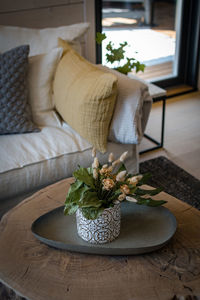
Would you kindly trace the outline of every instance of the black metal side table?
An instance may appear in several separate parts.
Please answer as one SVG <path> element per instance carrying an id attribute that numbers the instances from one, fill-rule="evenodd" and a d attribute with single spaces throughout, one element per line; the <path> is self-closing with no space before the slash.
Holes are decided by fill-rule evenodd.
<path id="1" fill-rule="evenodd" d="M 162 148 L 164 144 L 164 139 L 165 115 L 166 97 L 166 90 L 163 89 L 151 83 L 148 83 L 146 82 L 149 88 L 149 92 L 153 100 L 153 103 L 157 102 L 162 101 L 162 110 L 161 129 L 161 137 L 160 141 L 155 140 L 155 139 L 148 135 L 144 133 L 144 137 L 151 141 L 151 142 L 155 144 L 155 146 L 149 148 L 144 150 L 140 151 L 140 155 L 141 154 L 157 149 Z"/>

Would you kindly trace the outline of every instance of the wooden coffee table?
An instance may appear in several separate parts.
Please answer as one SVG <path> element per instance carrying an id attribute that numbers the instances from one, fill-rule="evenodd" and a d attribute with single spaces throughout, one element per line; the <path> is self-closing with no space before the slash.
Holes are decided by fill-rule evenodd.
<path id="1" fill-rule="evenodd" d="M 28 198 L 7 213 L 2 219 L 0 225 L 0 281 L 7 290 L 13 289 L 17 294 L 33 300 L 69 300 L 80 300 L 84 299 L 91 300 L 119 300 L 140 300 L 172 299 L 175 295 L 195 295 L 200 298 L 200 212 L 189 205 L 163 192 L 161 196 L 168 201 L 166 205 L 177 218 L 178 229 L 171 241 L 161 249 L 153 253 L 137 256 L 105 256 L 74 253 L 48 247 L 35 238 L 31 231 L 32 222 L 43 214 L 59 206 L 63 205 L 69 185 L 74 179 L 69 178 L 47 187 Z"/>

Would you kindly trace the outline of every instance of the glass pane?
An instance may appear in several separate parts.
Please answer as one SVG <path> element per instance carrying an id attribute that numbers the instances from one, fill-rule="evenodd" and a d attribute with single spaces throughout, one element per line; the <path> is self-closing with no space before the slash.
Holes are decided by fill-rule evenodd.
<path id="1" fill-rule="evenodd" d="M 102 42 L 102 63 L 110 67 L 117 67 L 106 62 L 106 46 L 111 40 L 116 48 L 120 43 L 127 41 L 128 45 L 125 49 L 125 53 L 127 57 L 133 57 L 146 65 L 145 72 L 138 71 L 137 76 L 149 81 L 155 81 L 177 76 L 179 47 L 179 34 L 180 20 L 182 0 L 157 1 L 149 0 L 128 0 L 130 1 L 122 0 L 114 1 L 102 0 L 102 32 L 106 34 L 107 38 Z"/>

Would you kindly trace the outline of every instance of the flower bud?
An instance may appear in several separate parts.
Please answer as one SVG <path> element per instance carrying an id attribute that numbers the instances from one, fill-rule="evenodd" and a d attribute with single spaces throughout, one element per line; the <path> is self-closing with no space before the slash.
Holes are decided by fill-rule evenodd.
<path id="1" fill-rule="evenodd" d="M 113 153 L 110 153 L 109 155 L 108 162 L 111 163 L 114 161 L 114 157 Z"/>
<path id="2" fill-rule="evenodd" d="M 98 172 L 96 168 L 94 168 L 93 171 L 93 178 L 96 179 L 98 178 Z"/>
<path id="3" fill-rule="evenodd" d="M 130 184 L 136 186 L 138 182 L 138 180 L 137 176 L 132 176 L 134 177 L 128 178 L 129 185 Z"/>
<path id="4" fill-rule="evenodd" d="M 99 162 L 97 157 L 95 157 L 94 160 L 92 167 L 94 168 L 98 168 L 99 166 Z"/>
<path id="5" fill-rule="evenodd" d="M 116 181 L 124 181 L 126 173 L 126 171 L 122 171 L 118 173 L 116 177 Z"/>
<path id="6" fill-rule="evenodd" d="M 96 157 L 96 151 L 95 147 L 93 147 L 92 152 L 92 157 Z"/>
<path id="7" fill-rule="evenodd" d="M 123 201 L 125 199 L 126 195 L 123 193 L 119 195 L 118 198 L 119 201 Z"/>
<path id="8" fill-rule="evenodd" d="M 104 169 L 108 167 L 108 164 L 105 164 L 101 167 Z"/>
<path id="9" fill-rule="evenodd" d="M 128 151 L 125 152 L 120 156 L 119 160 L 122 162 L 124 162 L 125 158 L 127 157 Z"/>
<path id="10" fill-rule="evenodd" d="M 124 184 L 125 185 L 120 186 L 121 191 L 125 194 L 129 194 L 130 193 L 130 189 L 129 189 L 128 185 Z"/>
<path id="11" fill-rule="evenodd" d="M 127 201 L 137 203 L 137 200 L 136 199 L 129 196 L 126 196 L 126 199 Z"/>
<path id="12" fill-rule="evenodd" d="M 119 160 L 114 160 L 116 161 L 112 162 L 112 166 L 113 168 L 119 164 L 120 164 L 121 161 Z"/>

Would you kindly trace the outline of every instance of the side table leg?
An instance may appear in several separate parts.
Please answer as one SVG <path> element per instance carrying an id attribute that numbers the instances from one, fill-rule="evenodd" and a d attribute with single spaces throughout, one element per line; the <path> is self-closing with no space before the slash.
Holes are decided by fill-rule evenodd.
<path id="1" fill-rule="evenodd" d="M 164 138 L 165 122 L 165 118 L 166 102 L 166 96 L 164 96 L 161 98 L 154 99 L 154 102 L 162 101 L 162 111 L 161 128 L 161 140 L 159 142 L 155 140 L 155 139 L 146 134 L 144 134 L 145 139 L 146 138 L 156 145 L 156 146 L 149 148 L 145 150 L 140 151 L 139 154 L 141 154 L 154 150 L 158 149 L 163 147 L 164 143 Z"/>

